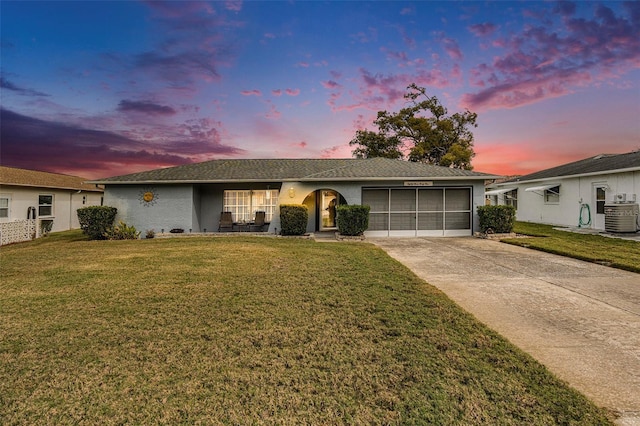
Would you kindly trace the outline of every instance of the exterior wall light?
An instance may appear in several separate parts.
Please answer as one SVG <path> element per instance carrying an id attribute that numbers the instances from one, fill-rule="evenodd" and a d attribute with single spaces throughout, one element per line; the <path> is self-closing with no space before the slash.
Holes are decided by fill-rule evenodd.
<path id="1" fill-rule="evenodd" d="M 290 198 L 294 198 L 295 196 L 295 189 L 292 187 L 290 187 L 288 191 L 288 194 Z"/>

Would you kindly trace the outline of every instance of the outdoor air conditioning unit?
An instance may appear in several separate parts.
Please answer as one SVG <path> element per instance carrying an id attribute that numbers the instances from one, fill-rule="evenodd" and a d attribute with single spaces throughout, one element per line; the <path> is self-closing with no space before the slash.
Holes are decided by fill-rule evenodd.
<path id="1" fill-rule="evenodd" d="M 627 198 L 627 194 L 625 193 L 621 194 L 615 194 L 614 199 L 614 203 L 626 203 Z"/>
<path id="2" fill-rule="evenodd" d="M 640 214 L 640 209 L 638 204 L 619 202 L 611 204 L 605 204 L 605 231 L 609 232 L 632 233 L 636 232 L 638 229 L 638 217 Z"/>

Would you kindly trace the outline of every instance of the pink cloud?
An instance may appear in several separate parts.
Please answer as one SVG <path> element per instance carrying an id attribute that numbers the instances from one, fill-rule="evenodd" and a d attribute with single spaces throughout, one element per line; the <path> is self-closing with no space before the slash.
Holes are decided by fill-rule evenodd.
<path id="1" fill-rule="evenodd" d="M 269 111 L 263 115 L 265 116 L 264 117 L 268 119 L 277 120 L 281 118 L 282 114 L 281 112 L 277 110 L 276 106 L 271 102 L 267 101 L 268 107 L 269 105 Z"/>
<path id="2" fill-rule="evenodd" d="M 303 141 L 300 142 L 291 144 L 292 146 L 297 147 L 304 149 L 308 146 L 307 142 Z"/>
<path id="3" fill-rule="evenodd" d="M 273 91 L 271 92 L 273 96 L 280 97 L 282 94 L 282 90 L 280 89 L 273 89 L 275 90 L 271 90 Z"/>
<path id="4" fill-rule="evenodd" d="M 329 81 L 324 81 L 320 83 L 327 89 L 336 89 L 341 87 L 342 86 L 338 83 L 332 80 L 327 80 Z"/>
<path id="5" fill-rule="evenodd" d="M 300 93 L 300 89 L 295 89 L 287 88 L 285 91 L 286 94 L 290 96 L 298 96 Z"/>
<path id="6" fill-rule="evenodd" d="M 226 1 L 225 4 L 225 9 L 233 11 L 238 12 L 242 10 L 243 2 L 241 1 Z"/>
<path id="7" fill-rule="evenodd" d="M 483 63 L 470 70 L 472 84 L 482 89 L 478 92 L 465 94 L 461 103 L 472 109 L 513 108 L 568 94 L 587 84 L 618 77 L 631 70 L 640 68 L 640 39 L 637 35 L 637 26 L 633 21 L 639 21 L 633 16 L 640 16 L 638 4 L 625 4 L 631 18 L 616 16 L 612 10 L 604 5 L 596 5 L 593 19 L 572 18 L 575 8 L 573 4 L 557 4 L 558 13 L 563 16 L 561 23 L 562 27 L 550 29 L 548 25 L 526 27 L 508 40 L 504 39 L 494 41 L 494 47 L 505 49 L 505 53 L 494 58 L 491 64 Z"/>
<path id="8" fill-rule="evenodd" d="M 458 60 L 462 60 L 463 56 L 462 52 L 458 44 L 455 40 L 449 38 L 445 38 L 442 40 L 444 49 L 451 59 Z"/>
<path id="9" fill-rule="evenodd" d="M 497 30 L 497 26 L 493 23 L 485 22 L 487 23 L 474 24 L 469 26 L 468 29 L 470 32 L 479 37 L 488 36 L 492 34 Z"/>
<path id="10" fill-rule="evenodd" d="M 401 9 L 400 14 L 401 15 L 414 15 L 415 13 L 415 6 L 412 5 L 412 6 L 405 7 Z"/>
<path id="11" fill-rule="evenodd" d="M 258 96 L 258 97 L 262 96 L 262 95 L 261 91 L 257 89 L 252 89 L 254 90 L 244 90 L 239 93 L 244 96 Z"/>
<path id="12" fill-rule="evenodd" d="M 301 62 L 300 62 L 295 65 L 298 67 L 306 68 L 310 67 L 310 64 L 307 62 L 303 62 L 305 61 Z"/>

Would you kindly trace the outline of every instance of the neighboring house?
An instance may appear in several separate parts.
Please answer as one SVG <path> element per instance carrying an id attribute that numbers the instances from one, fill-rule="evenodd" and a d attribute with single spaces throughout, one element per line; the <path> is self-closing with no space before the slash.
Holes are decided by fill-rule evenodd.
<path id="1" fill-rule="evenodd" d="M 2 236 L 2 244 L 30 239 L 36 234 L 40 234 L 43 228 L 47 231 L 61 231 L 80 228 L 76 212 L 78 208 L 94 205 L 101 205 L 103 193 L 103 189 L 98 187 L 94 184 L 85 183 L 86 179 L 80 177 L 37 171 L 0 166 L 0 229 Z M 21 230 L 25 227 L 31 227 L 28 231 Z"/>
<path id="2" fill-rule="evenodd" d="M 612 211 L 608 206 L 615 204 L 634 204 L 640 201 L 640 151 L 621 154 L 604 154 L 522 176 L 510 181 L 490 185 L 485 194 L 492 204 L 508 204 L 517 207 L 517 220 L 565 226 L 577 226 L 605 230 L 605 214 Z"/>
<path id="3" fill-rule="evenodd" d="M 420 235 L 443 236 L 471 235 L 478 226 L 476 206 L 484 204 L 484 181 L 498 176 L 475 172 L 382 158 L 368 159 L 271 159 L 217 160 L 96 180 L 91 183 L 105 185 L 105 205 L 118 208 L 118 218 L 142 231 L 167 232 L 174 228 L 182 228 L 186 232 L 218 232 L 221 211 L 232 212 L 233 221 L 240 225 L 253 221 L 256 211 L 265 211 L 269 232 L 278 232 L 280 228 L 279 204 L 305 204 L 310 214 L 306 232 L 331 231 L 336 229 L 335 219 L 331 213 L 335 204 L 365 204 L 371 207 L 368 236 L 413 236 Z"/>

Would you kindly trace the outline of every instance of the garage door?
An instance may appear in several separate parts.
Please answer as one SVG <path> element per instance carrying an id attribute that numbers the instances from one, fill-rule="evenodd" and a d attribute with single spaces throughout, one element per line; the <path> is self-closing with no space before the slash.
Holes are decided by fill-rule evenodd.
<path id="1" fill-rule="evenodd" d="M 362 204 L 370 206 L 369 228 L 366 234 L 370 236 L 462 236 L 471 235 L 472 231 L 471 188 L 466 187 L 445 188 L 367 188 L 362 191 Z"/>

